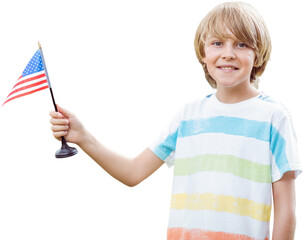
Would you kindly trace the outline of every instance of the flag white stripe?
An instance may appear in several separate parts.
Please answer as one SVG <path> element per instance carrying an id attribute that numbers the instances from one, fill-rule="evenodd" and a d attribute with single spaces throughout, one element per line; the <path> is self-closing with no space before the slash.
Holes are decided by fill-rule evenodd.
<path id="1" fill-rule="evenodd" d="M 38 76 L 42 74 L 46 74 L 45 73 L 44 69 L 43 71 L 38 72 L 28 75 L 22 77 L 17 80 L 16 84 L 21 81 L 25 80 L 32 77 Z"/>
<path id="2" fill-rule="evenodd" d="M 46 80 L 46 78 L 44 75 L 43 77 L 29 81 L 16 86 L 16 87 L 13 88 L 11 92 L 21 88 L 24 87 L 25 87 L 32 84 L 37 83 L 41 81 Z"/>
<path id="3" fill-rule="evenodd" d="M 38 89 L 45 86 L 48 86 L 47 82 L 42 84 L 41 84 L 37 86 L 36 86 L 26 89 L 19 91 L 9 96 L 6 100 L 7 101 L 12 98 L 25 93 Z"/>
<path id="4" fill-rule="evenodd" d="M 29 88 L 18 91 L 12 94 L 11 93 L 17 90 L 30 85 L 33 84 L 38 83 L 41 81 L 46 80 L 46 76 L 42 74 L 45 74 L 45 70 L 38 72 L 19 78 L 10 93 L 12 95 L 9 95 L 5 101 L 9 101 L 9 99 L 11 99 L 17 96 L 40 88 L 48 85 L 47 83 L 43 83 L 36 86 L 30 87 Z M 16 85 L 19 83 L 25 80 L 39 76 L 39 75 L 43 75 L 42 77 L 28 81 L 29 82 L 21 83 L 20 85 Z"/>

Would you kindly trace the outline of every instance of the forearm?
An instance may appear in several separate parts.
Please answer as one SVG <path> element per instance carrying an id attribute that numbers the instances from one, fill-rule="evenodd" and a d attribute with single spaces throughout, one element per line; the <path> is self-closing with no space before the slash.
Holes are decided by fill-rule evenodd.
<path id="1" fill-rule="evenodd" d="M 53 111 L 50 114 L 51 118 L 52 130 L 55 138 L 59 140 L 64 136 L 68 142 L 76 143 L 85 152 L 99 165 L 112 176 L 123 183 L 129 186 L 135 186 L 149 176 L 161 166 L 164 162 L 154 154 L 151 150 L 147 148 L 135 158 L 127 158 L 119 155 L 108 149 L 97 141 L 84 127 L 76 117 L 76 116 L 64 109 L 58 106 L 60 113 Z"/>
<path id="2" fill-rule="evenodd" d="M 132 159 L 121 156 L 110 150 L 97 141 L 89 132 L 85 132 L 84 137 L 82 142 L 78 144 L 81 149 L 86 153 L 100 166 L 113 177 L 128 186 L 132 186 L 136 185 L 135 180 L 135 172 L 134 159 Z"/>
<path id="3" fill-rule="evenodd" d="M 296 221 L 295 215 L 296 203 L 294 175 L 294 171 L 289 171 L 284 173 L 283 177 L 278 181 L 274 182 L 272 185 L 274 205 L 274 221 L 273 232 L 272 236 L 273 236 L 272 240 L 294 240 Z"/>
<path id="4" fill-rule="evenodd" d="M 296 221 L 295 214 L 290 212 L 286 210 L 288 206 L 286 206 L 284 210 L 280 210 L 279 214 L 275 212 L 274 223 L 272 237 L 273 235 L 272 240 L 294 240 Z"/>

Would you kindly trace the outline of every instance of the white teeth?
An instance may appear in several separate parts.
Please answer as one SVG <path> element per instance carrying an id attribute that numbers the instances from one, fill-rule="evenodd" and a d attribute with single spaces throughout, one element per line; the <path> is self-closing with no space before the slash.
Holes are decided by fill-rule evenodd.
<path id="1" fill-rule="evenodd" d="M 221 67 L 221 69 L 229 70 L 234 69 L 236 68 L 232 67 Z"/>

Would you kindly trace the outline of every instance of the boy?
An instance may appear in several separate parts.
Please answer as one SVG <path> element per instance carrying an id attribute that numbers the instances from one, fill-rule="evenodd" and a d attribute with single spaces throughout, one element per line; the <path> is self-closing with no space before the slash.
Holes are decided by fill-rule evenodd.
<path id="1" fill-rule="evenodd" d="M 174 165 L 174 178 L 170 216 L 167 238 L 171 240 L 186 239 L 240 239 L 269 239 L 269 224 L 271 208 L 271 190 L 273 194 L 274 206 L 274 217 L 273 240 L 294 240 L 295 222 L 295 194 L 294 179 L 301 171 L 296 149 L 296 140 L 289 113 L 285 109 L 257 90 L 257 77 L 263 73 L 270 56 L 271 44 L 267 28 L 256 10 L 246 3 L 223 3 L 215 8 L 203 19 L 196 32 L 195 47 L 197 56 L 204 69 L 206 78 L 212 87 L 217 89 L 216 93 L 208 96 L 199 101 L 186 105 L 173 120 L 169 128 L 158 141 L 135 158 L 130 159 L 120 156 L 104 147 L 88 132 L 74 115 L 59 107 L 59 113 L 51 112 L 52 129 L 56 138 L 65 137 L 67 141 L 75 143 L 112 176 L 128 186 L 135 186 L 153 173 L 165 162 L 169 165 Z"/>

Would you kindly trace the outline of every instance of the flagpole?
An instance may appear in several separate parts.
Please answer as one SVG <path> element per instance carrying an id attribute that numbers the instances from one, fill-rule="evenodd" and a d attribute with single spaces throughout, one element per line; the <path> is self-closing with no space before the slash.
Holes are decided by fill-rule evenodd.
<path id="1" fill-rule="evenodd" d="M 50 91 L 52 99 L 53 104 L 56 112 L 58 112 L 58 111 L 54 97 L 51 85 L 49 78 L 48 72 L 46 66 L 43 53 L 41 45 L 39 41 L 38 40 L 38 44 L 40 53 L 42 60 L 43 65 L 45 72 L 46 77 Z"/>
<path id="2" fill-rule="evenodd" d="M 73 147 L 68 146 L 68 145 L 63 135 L 61 139 L 62 144 L 61 149 L 58 150 L 55 155 L 57 159 L 58 158 L 63 158 L 72 156 L 78 153 L 77 149 Z M 51 85 L 49 78 L 48 72 L 46 66 L 42 49 L 40 42 L 38 40 L 38 44 L 41 57 L 43 66 L 48 84 L 50 91 L 50 92 L 52 99 L 53 104 L 56 112 L 58 112 L 57 106 L 55 100 Z"/>

